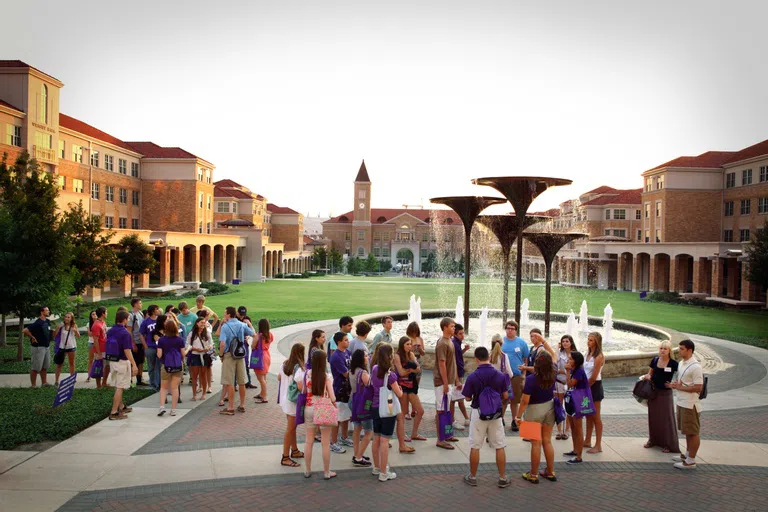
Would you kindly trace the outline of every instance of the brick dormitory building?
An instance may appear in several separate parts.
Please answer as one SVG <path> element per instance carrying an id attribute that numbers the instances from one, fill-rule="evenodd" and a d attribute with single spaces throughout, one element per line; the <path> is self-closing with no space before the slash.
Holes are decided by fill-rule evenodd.
<path id="1" fill-rule="evenodd" d="M 303 216 L 293 210 L 267 203 L 267 199 L 230 180 L 214 181 L 215 165 L 179 147 L 163 147 L 151 142 L 123 141 L 88 124 L 60 112 L 60 92 L 63 82 L 19 60 L 0 60 L 0 156 L 5 154 L 10 165 L 25 149 L 45 171 L 54 174 L 60 189 L 58 202 L 61 209 L 80 202 L 91 215 L 101 216 L 105 228 L 115 232 L 114 242 L 129 234 L 135 234 L 153 247 L 159 264 L 154 275 L 138 276 L 134 284 L 140 288 L 162 286 L 203 281 L 231 282 L 235 280 L 256 281 L 284 272 L 309 270 L 309 252 L 304 249 Z M 87 299 L 98 300 L 103 292 L 125 296 L 130 293 L 130 282 L 125 279 L 86 291 Z"/>

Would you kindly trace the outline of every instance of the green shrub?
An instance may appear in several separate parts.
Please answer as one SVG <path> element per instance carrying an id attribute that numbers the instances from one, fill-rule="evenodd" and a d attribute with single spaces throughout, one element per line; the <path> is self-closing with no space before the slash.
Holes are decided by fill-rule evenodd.
<path id="1" fill-rule="evenodd" d="M 645 300 L 656 302 L 661 302 L 673 304 L 682 304 L 703 307 L 721 309 L 725 308 L 726 304 L 721 302 L 698 298 L 684 298 L 673 292 L 655 292 L 647 295 Z"/>
<path id="2" fill-rule="evenodd" d="M 206 295 L 218 295 L 230 292 L 230 287 L 225 284 L 214 282 L 201 282 L 200 287 L 208 290 Z M 197 295 L 197 293 L 194 294 Z"/>

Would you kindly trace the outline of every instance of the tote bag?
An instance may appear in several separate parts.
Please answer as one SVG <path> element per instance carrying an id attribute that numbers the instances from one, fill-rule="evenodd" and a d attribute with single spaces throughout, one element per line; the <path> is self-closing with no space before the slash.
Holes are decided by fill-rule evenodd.
<path id="1" fill-rule="evenodd" d="M 438 436 L 440 442 L 445 441 L 453 437 L 453 421 L 451 413 L 448 406 L 448 399 L 447 394 L 443 394 L 443 410 L 438 413 L 438 425 L 439 429 Z"/>
<path id="2" fill-rule="evenodd" d="M 104 363 L 102 359 L 94 360 L 89 375 L 90 378 L 101 378 L 103 375 L 103 367 Z"/>
<path id="3" fill-rule="evenodd" d="M 362 371 L 359 371 L 357 377 L 357 382 L 356 391 L 353 395 L 352 402 L 352 414 L 351 421 L 355 422 L 359 422 L 367 420 L 371 418 L 372 412 L 373 389 L 371 385 L 364 386 L 361 379 Z"/>
<path id="4" fill-rule="evenodd" d="M 295 425 L 297 426 L 305 423 L 304 412 L 307 400 L 307 388 L 306 371 L 304 374 L 303 387 L 304 391 L 298 393 L 296 400 L 296 404 Z"/>
<path id="5" fill-rule="evenodd" d="M 250 364 L 251 369 L 259 371 L 263 371 L 264 367 L 263 354 L 263 350 L 262 339 L 261 334 L 259 334 L 257 347 L 251 351 Z"/>
<path id="6" fill-rule="evenodd" d="M 587 387 L 582 389 L 574 388 L 567 391 L 565 395 L 565 405 L 567 413 L 577 419 L 587 416 L 594 415 L 596 411 L 590 388 Z"/>
<path id="7" fill-rule="evenodd" d="M 388 371 L 384 378 L 384 384 L 379 390 L 379 414 L 380 418 L 385 418 L 394 417 L 401 412 L 400 402 L 399 401 L 392 390 L 388 388 L 387 383 L 389 378 L 390 372 Z"/>
<path id="8" fill-rule="evenodd" d="M 328 396 L 319 397 L 313 398 L 313 424 L 317 426 L 336 426 L 338 423 L 338 411 L 335 405 Z"/>

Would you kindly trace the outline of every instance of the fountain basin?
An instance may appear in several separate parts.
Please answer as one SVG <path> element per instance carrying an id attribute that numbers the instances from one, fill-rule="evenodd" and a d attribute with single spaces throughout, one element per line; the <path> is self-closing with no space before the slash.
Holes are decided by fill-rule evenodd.
<path id="1" fill-rule="evenodd" d="M 683 334 L 673 330 L 649 324 L 619 320 L 613 320 L 613 344 L 603 346 L 606 359 L 602 374 L 606 378 L 614 377 L 635 376 L 647 373 L 650 362 L 658 353 L 658 347 L 661 341 L 669 340 L 676 355 L 678 342 L 686 337 Z M 421 358 L 422 368 L 433 371 L 435 365 L 434 346 L 440 336 L 439 319 L 445 316 L 453 316 L 454 312 L 442 310 L 423 310 L 422 315 L 422 336 L 426 345 L 426 354 Z M 390 316 L 394 319 L 392 337 L 395 348 L 400 337 L 404 335 L 407 324 L 407 310 L 356 316 L 355 321 L 366 320 L 373 326 L 371 337 L 381 330 L 380 320 L 384 316 Z M 476 368 L 473 352 L 476 341 L 472 338 L 479 330 L 479 310 L 471 310 L 470 336 L 467 341 L 471 347 L 464 355 L 466 372 L 471 372 Z M 565 326 L 569 314 L 552 312 L 551 317 L 552 323 L 549 341 L 556 351 L 560 337 L 565 333 Z M 490 310 L 491 315 L 488 321 L 487 341 L 495 333 L 504 334 L 501 322 L 501 310 Z M 543 312 L 531 311 L 529 315 L 532 322 L 521 327 L 522 338 L 529 342 L 528 332 L 531 328 L 537 327 L 543 330 Z M 591 331 L 602 332 L 603 317 L 593 317 L 588 317 Z M 577 348 L 583 353 L 586 349 L 587 334 L 577 332 L 575 338 Z"/>

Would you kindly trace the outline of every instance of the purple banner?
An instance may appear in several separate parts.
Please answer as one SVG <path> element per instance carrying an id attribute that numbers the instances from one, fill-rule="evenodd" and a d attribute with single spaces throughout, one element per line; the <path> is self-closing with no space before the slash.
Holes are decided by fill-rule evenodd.
<path id="1" fill-rule="evenodd" d="M 70 400 L 72 397 L 75 386 L 77 375 L 76 373 L 61 380 L 58 387 L 54 402 L 53 407 L 54 408 Z"/>

